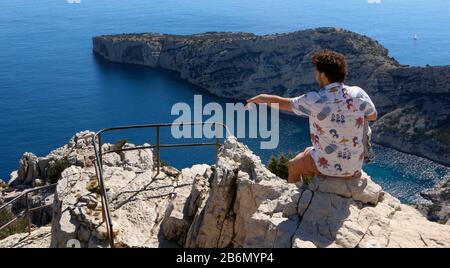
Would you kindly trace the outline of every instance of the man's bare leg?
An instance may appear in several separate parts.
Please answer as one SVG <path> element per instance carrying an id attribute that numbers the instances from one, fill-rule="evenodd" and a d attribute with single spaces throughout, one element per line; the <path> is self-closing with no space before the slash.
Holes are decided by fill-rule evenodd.
<path id="1" fill-rule="evenodd" d="M 294 183 L 302 181 L 302 175 L 314 176 L 319 173 L 315 165 L 315 163 L 310 154 L 312 148 L 309 147 L 288 162 L 288 183 Z"/>
<path id="2" fill-rule="evenodd" d="M 293 159 L 289 161 L 288 166 L 288 183 L 295 183 L 299 181 L 301 181 L 301 172 L 299 168 L 298 169 L 298 165 Z"/>

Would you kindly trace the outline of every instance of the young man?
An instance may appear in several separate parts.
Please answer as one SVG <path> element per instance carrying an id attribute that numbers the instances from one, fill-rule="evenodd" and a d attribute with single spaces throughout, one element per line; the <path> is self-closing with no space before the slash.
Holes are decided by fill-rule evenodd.
<path id="1" fill-rule="evenodd" d="M 315 67 L 315 78 L 321 89 L 317 92 L 310 92 L 295 98 L 285 98 L 273 95 L 263 94 L 251 98 L 246 102 L 255 104 L 265 103 L 269 105 L 278 104 L 279 109 L 290 111 L 301 116 L 309 117 L 312 147 L 307 148 L 289 162 L 289 171 L 288 182 L 294 183 L 302 180 L 302 176 L 312 176 L 320 174 L 328 176 L 347 178 L 352 178 L 360 175 L 364 157 L 364 125 L 366 121 L 374 121 L 378 118 L 375 106 L 365 91 L 355 86 L 350 87 L 343 84 L 347 73 L 347 63 L 344 55 L 330 50 L 319 50 L 312 57 L 312 62 Z"/>

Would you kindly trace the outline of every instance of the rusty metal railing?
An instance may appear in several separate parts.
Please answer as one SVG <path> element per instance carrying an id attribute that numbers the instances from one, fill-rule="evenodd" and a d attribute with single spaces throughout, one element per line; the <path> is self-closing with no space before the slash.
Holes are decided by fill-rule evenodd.
<path id="1" fill-rule="evenodd" d="M 0 231 L 6 228 L 15 222 L 19 219 L 25 217 L 27 218 L 27 225 L 28 233 L 31 234 L 31 224 L 32 226 L 31 217 L 31 212 L 39 210 L 48 207 L 53 206 L 53 203 L 51 204 L 30 208 L 29 199 L 29 194 L 34 192 L 48 189 L 56 186 L 58 184 L 54 183 L 56 184 L 52 184 L 44 186 L 37 187 L 23 191 L 22 193 L 15 197 L 11 200 L 0 206 L 0 211 L 6 208 L 19 200 L 23 197 L 25 197 L 25 211 L 23 211 L 19 213 L 12 219 L 8 222 L 2 226 L 0 227 Z"/>
<path id="2" fill-rule="evenodd" d="M 189 147 L 200 146 L 215 146 L 216 150 L 216 161 L 217 163 L 218 150 L 221 145 L 217 134 L 214 142 L 206 143 L 193 143 L 171 144 L 160 144 L 160 130 L 162 127 L 204 125 L 215 125 L 215 130 L 218 130 L 217 126 L 224 128 L 226 132 L 225 137 L 232 135 L 226 125 L 218 122 L 187 122 L 185 123 L 171 123 L 153 124 L 135 125 L 115 127 L 99 130 L 94 136 L 92 140 L 95 156 L 95 169 L 97 176 L 100 193 L 102 204 L 102 211 L 103 221 L 106 225 L 107 233 L 109 241 L 110 247 L 114 248 L 114 242 L 113 225 L 110 213 L 108 197 L 107 194 L 103 174 L 103 155 L 109 153 L 133 150 L 148 149 L 156 149 L 156 166 L 157 173 L 159 173 L 161 164 L 160 152 L 161 148 Z M 144 128 L 156 128 L 156 144 L 148 146 L 140 146 L 110 150 L 106 152 L 102 152 L 102 139 L 101 134 L 105 132 L 132 129 L 141 129 Z M 98 144 L 98 150 L 97 147 L 97 142 Z"/>

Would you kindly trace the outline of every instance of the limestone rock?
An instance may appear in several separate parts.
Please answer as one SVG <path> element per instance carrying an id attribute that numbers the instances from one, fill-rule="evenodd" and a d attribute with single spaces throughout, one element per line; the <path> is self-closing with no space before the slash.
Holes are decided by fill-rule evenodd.
<path id="1" fill-rule="evenodd" d="M 18 179 L 18 172 L 17 170 L 10 172 L 10 177 L 7 184 L 9 187 L 13 187 L 18 185 L 19 183 L 20 185 L 20 181 Z"/>
<path id="2" fill-rule="evenodd" d="M 199 183 L 203 178 L 207 179 L 210 174 L 210 167 L 204 164 L 202 165 L 195 165 L 188 169 L 183 169 L 181 172 L 180 180 L 176 182 L 174 193 L 171 199 L 171 202 L 165 216 L 162 226 L 165 238 L 171 241 L 177 241 L 178 245 L 182 245 L 186 239 L 187 232 L 193 218 L 196 208 L 193 208 L 187 205 L 191 201 L 193 206 L 198 206 L 197 201 L 200 198 L 199 193 L 193 193 L 193 189 L 196 189 Z M 178 173 L 171 173 L 174 175 Z"/>
<path id="3" fill-rule="evenodd" d="M 19 163 L 18 178 L 19 176 L 20 183 L 27 184 L 31 184 L 34 179 L 39 178 L 40 174 L 40 171 L 38 163 L 38 159 L 34 154 L 30 153 L 26 152 L 28 153 L 24 153 Z"/>
<path id="4" fill-rule="evenodd" d="M 232 139 L 228 139 L 219 154 L 219 159 L 206 203 L 201 212 L 196 214 L 187 236 L 186 245 L 192 247 L 373 247 L 450 247 L 450 226 L 430 222 L 416 210 L 409 206 L 403 205 L 395 198 L 385 192 L 364 173 L 360 178 L 349 180 L 315 177 L 310 185 L 292 185 L 268 173 L 257 157 L 252 155 L 249 149 Z M 258 174 L 266 174 L 270 180 L 259 177 Z"/>
<path id="5" fill-rule="evenodd" d="M 421 192 L 420 195 L 431 202 L 431 205 L 420 205 L 425 211 L 427 215 L 428 219 L 441 223 L 450 225 L 450 179 L 448 178 L 443 180 L 434 187 Z"/>
<path id="6" fill-rule="evenodd" d="M 148 163 L 148 155 L 134 154 L 122 157 L 113 165 L 104 165 L 104 179 L 113 227 L 114 247 L 239 247 L 333 247 L 344 248 L 367 247 L 450 247 L 450 226 L 429 221 L 417 210 L 410 206 L 402 204 L 370 179 L 368 175 L 363 172 L 361 177 L 349 180 L 316 176 L 308 185 L 302 183 L 290 184 L 271 173 L 249 149 L 233 137 L 228 137 L 219 151 L 217 165 L 197 165 L 180 170 L 166 166 L 159 172 Z M 94 167 L 87 165 L 71 165 L 62 172 L 62 178 L 58 183 L 55 193 L 46 196 L 42 194 L 29 196 L 32 205 L 53 201 L 50 247 L 66 247 L 78 240 L 80 247 L 109 247 L 107 230 L 102 213 L 104 204 L 101 197 Z M 11 246 L 22 237 L 14 235 L 9 242 L 0 241 L 1 246 Z M 89 146 L 81 139 L 73 139 L 72 146 Z M 432 191 L 427 194 L 433 199 L 442 195 Z M 13 198 L 13 195 L 3 195 L 1 199 Z"/>
<path id="7" fill-rule="evenodd" d="M 134 170 L 142 172 L 149 169 L 153 168 L 153 153 L 149 148 L 144 150 L 140 150 L 124 151 L 120 153 L 121 163 L 125 169 L 130 170 Z M 128 143 L 123 146 L 124 149 L 136 147 L 134 146 L 136 145 Z M 143 146 L 149 146 L 149 144 L 143 144 Z"/>
<path id="8" fill-rule="evenodd" d="M 343 197 L 351 197 L 353 200 L 374 205 L 377 205 L 382 190 L 380 186 L 372 182 L 370 177 L 367 174 L 363 173 L 361 177 L 357 179 L 344 180 L 340 178 L 325 177 L 319 176 L 315 177 L 311 184 L 307 186 L 310 190 L 315 191 L 326 193 L 333 193 Z"/>
<path id="9" fill-rule="evenodd" d="M 34 230 L 33 229 L 30 236 L 28 233 L 21 233 L 12 235 L 0 241 L 0 248 L 49 248 L 50 246 L 51 233 L 51 229 L 48 225 Z"/>
<path id="10" fill-rule="evenodd" d="M 70 169 L 65 173 L 68 177 L 83 174 L 89 177 L 87 191 L 98 192 L 97 178 L 94 169 L 94 148 L 92 142 L 95 133 L 87 130 L 76 133 L 67 144 L 52 151 L 46 157 L 38 157 L 31 153 L 25 153 L 20 161 L 18 170 L 11 173 L 8 189 L 2 192 L 2 203 L 10 200 L 28 188 L 42 186 L 50 183 L 48 177 L 48 168 L 58 160 L 63 160 L 67 162 Z M 52 188 L 34 193 L 29 195 L 29 203 L 31 208 L 55 203 L 57 206 L 62 205 L 64 199 L 68 202 L 78 202 L 86 206 L 84 212 L 91 213 L 97 218 L 102 204 L 92 192 L 89 196 L 78 196 L 86 185 L 80 186 L 75 193 L 71 192 L 65 193 L 61 187 L 71 187 L 66 181 L 59 185 L 56 191 Z M 129 173 L 119 174 L 122 176 L 135 177 L 137 173 L 153 170 L 153 152 L 149 149 L 128 151 L 121 153 L 113 153 L 105 154 L 103 158 L 103 166 L 112 168 L 105 170 L 106 174 L 114 173 L 114 170 L 124 171 L 125 168 Z M 77 230 L 81 228 L 78 223 L 74 223 L 74 214 L 66 210 L 56 214 L 58 218 L 56 222 L 60 222 L 64 224 L 56 224 L 55 227 L 60 237 L 53 241 L 53 246 L 64 247 L 67 240 L 75 237 Z M 47 225 L 51 220 L 54 210 L 59 207 L 49 207 L 32 213 L 32 223 L 38 226 Z M 14 205 L 14 211 L 20 212 L 24 210 L 26 205 L 24 197 Z M 105 143 L 102 148 L 104 152 L 114 147 L 112 144 Z M 112 188 L 111 192 L 124 186 L 118 181 Z M 79 174 L 74 171 L 75 166 L 87 170 Z M 126 143 L 123 148 L 133 148 L 134 144 Z M 55 200 L 52 199 L 55 194 Z"/>
<path id="11" fill-rule="evenodd" d="M 182 171 L 183 177 L 176 183 L 173 177 L 165 175 L 156 179 L 156 171 L 148 170 L 141 172 L 127 170 L 126 167 L 105 167 L 104 174 L 106 187 L 113 224 L 114 239 L 116 247 L 146 247 L 177 246 L 165 238 L 161 229 L 161 225 L 164 219 L 166 235 L 172 239 L 183 234 L 183 229 L 179 229 L 183 221 L 183 211 L 178 211 L 181 205 L 189 195 L 192 184 L 197 173 L 203 175 L 208 165 L 200 165 Z M 108 247 L 107 227 L 102 223 L 102 204 L 98 195 L 90 191 L 89 184 L 95 174 L 94 168 L 83 168 L 75 166 L 71 166 L 63 172 L 63 177 L 58 184 L 57 194 L 55 198 L 55 207 L 59 209 L 55 211 L 52 229 L 52 247 L 62 247 L 71 239 L 76 239 L 80 241 L 82 247 Z M 187 223 L 183 228 L 188 228 Z"/>
<path id="12" fill-rule="evenodd" d="M 32 187 L 42 186 L 48 183 L 48 172 L 49 166 L 59 160 L 66 160 L 69 165 L 76 165 L 81 166 L 92 165 L 93 151 L 92 138 L 95 133 L 87 130 L 75 134 L 66 145 L 52 151 L 46 157 L 38 157 L 32 153 L 27 152 L 23 154 L 19 162 L 18 170 L 11 173 L 8 184 L 10 187 L 17 188 L 21 190 Z"/>
<path id="13" fill-rule="evenodd" d="M 67 144 L 61 147 L 50 152 L 46 157 L 52 161 L 61 160 L 63 159 L 67 161 L 69 165 L 74 165 L 83 167 L 88 166 L 92 166 L 92 162 L 94 153 L 93 148 L 92 139 L 95 133 L 87 130 L 76 133 Z"/>
<path id="14" fill-rule="evenodd" d="M 416 210 L 409 206 L 401 205 L 400 210 L 394 214 L 389 228 L 391 231 L 387 247 L 432 247 L 430 248 L 439 247 L 449 248 L 449 237 L 450 233 L 449 229 L 450 225 L 445 225 L 439 224 L 429 221 L 425 218 Z"/>

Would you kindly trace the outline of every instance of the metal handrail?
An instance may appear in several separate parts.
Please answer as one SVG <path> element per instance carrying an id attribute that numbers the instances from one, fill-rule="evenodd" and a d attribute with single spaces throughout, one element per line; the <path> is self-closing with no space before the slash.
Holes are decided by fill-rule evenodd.
<path id="1" fill-rule="evenodd" d="M 218 137 L 216 136 L 214 143 L 196 143 L 174 144 L 160 144 L 160 128 L 163 127 L 182 126 L 187 125 L 217 125 L 225 129 L 226 133 L 225 137 L 232 135 L 225 124 L 218 122 L 186 122 L 184 123 L 168 123 L 152 124 L 134 125 L 114 127 L 103 129 L 95 133 L 92 140 L 95 156 L 95 169 L 98 181 L 102 205 L 102 211 L 103 221 L 105 222 L 110 246 L 112 249 L 114 246 L 113 223 L 111 218 L 108 200 L 103 175 L 103 154 L 115 152 L 144 149 L 149 149 L 156 148 L 157 172 L 158 174 L 160 171 L 160 149 L 163 148 L 186 147 L 201 146 L 216 146 L 216 161 L 217 163 L 218 149 L 221 145 Z M 128 148 L 123 148 L 102 152 L 102 143 L 101 134 L 108 131 L 113 131 L 131 129 L 139 129 L 141 128 L 156 128 L 156 145 L 144 146 L 139 146 Z M 98 140 L 98 149 L 97 151 L 96 142 Z"/>
<path id="2" fill-rule="evenodd" d="M 31 212 L 52 206 L 54 204 L 50 204 L 41 206 L 34 208 L 30 208 L 29 206 L 28 195 L 31 193 L 49 188 L 54 187 L 58 184 L 56 183 L 48 185 L 37 187 L 23 191 L 22 193 L 15 197 L 11 200 L 0 206 L 0 210 L 4 209 L 5 208 L 10 205 L 11 205 L 24 196 L 25 196 L 25 201 L 26 205 L 25 212 L 21 212 L 14 218 L 7 223 L 0 227 L 0 231 L 6 228 L 13 223 L 19 219 L 25 216 L 28 218 L 27 225 L 28 233 L 31 234 L 31 216 L 30 212 Z"/>

